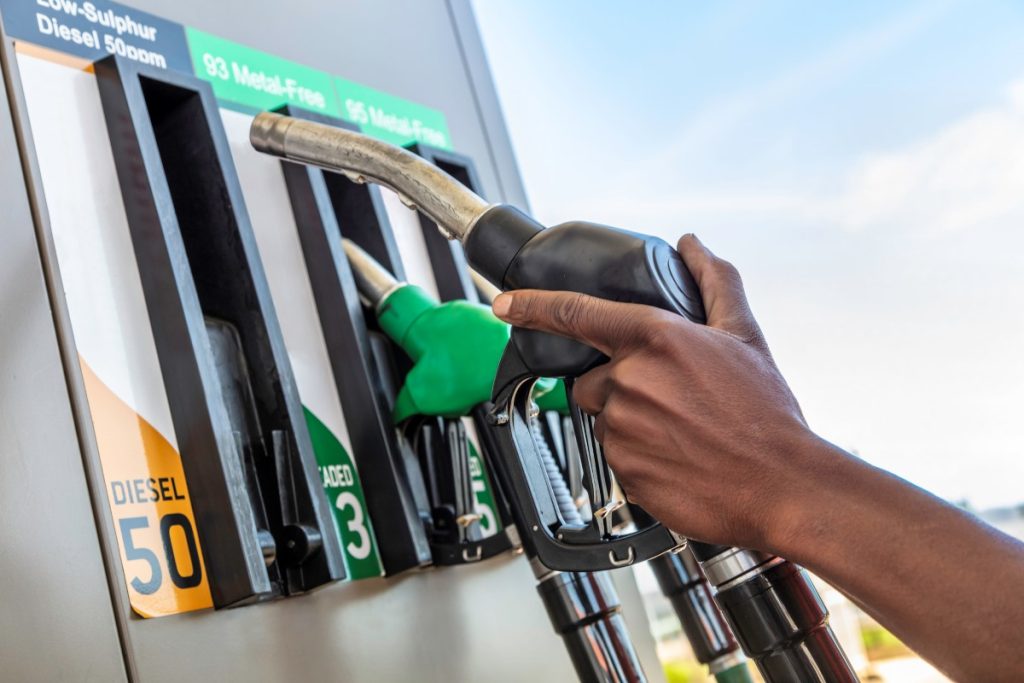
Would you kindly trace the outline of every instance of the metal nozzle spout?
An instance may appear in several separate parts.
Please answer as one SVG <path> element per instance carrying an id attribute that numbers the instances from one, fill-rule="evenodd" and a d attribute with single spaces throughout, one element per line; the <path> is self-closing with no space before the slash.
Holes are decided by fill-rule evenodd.
<path id="1" fill-rule="evenodd" d="M 493 303 L 494 300 L 502 291 L 474 269 L 470 269 L 470 275 L 473 282 L 477 288 L 485 303 Z"/>
<path id="2" fill-rule="evenodd" d="M 402 148 L 350 131 L 319 123 L 268 112 L 255 116 L 250 131 L 250 141 L 257 150 L 279 157 L 343 173 L 355 182 L 374 182 L 395 190 L 407 205 L 417 208 L 434 221 L 449 239 L 464 240 L 476 221 L 491 205 L 442 170 Z"/>
<path id="3" fill-rule="evenodd" d="M 369 306 L 375 310 L 383 303 L 392 292 L 405 284 L 397 279 L 377 261 L 356 244 L 348 239 L 342 239 L 343 248 L 350 263 L 360 296 Z"/>

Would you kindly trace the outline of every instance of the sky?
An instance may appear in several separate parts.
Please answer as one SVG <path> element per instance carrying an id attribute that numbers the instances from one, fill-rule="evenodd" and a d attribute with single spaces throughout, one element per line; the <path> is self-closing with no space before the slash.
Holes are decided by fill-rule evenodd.
<path id="1" fill-rule="evenodd" d="M 474 7 L 533 214 L 548 224 L 581 218 L 658 235 L 670 241 L 693 231 L 716 253 L 737 265 L 774 354 L 814 430 L 835 443 L 942 496 L 981 509 L 1024 502 L 1024 39 L 1024 3 L 929 0 L 925 2 L 612 2 L 608 0 L 474 0 Z"/>

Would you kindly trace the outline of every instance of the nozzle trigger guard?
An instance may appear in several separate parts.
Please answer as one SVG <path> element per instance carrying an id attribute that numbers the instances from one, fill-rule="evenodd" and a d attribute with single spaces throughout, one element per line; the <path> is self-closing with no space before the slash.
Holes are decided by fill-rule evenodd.
<path id="1" fill-rule="evenodd" d="M 593 516 L 584 521 L 567 508 L 572 499 L 567 494 L 563 478 L 554 462 L 546 463 L 537 434 L 531 425 L 536 419 L 536 409 L 530 394 L 539 376 L 524 362 L 515 339 L 516 330 L 506 349 L 498 368 L 493 392 L 494 400 L 486 415 L 486 428 L 480 437 L 487 441 L 495 469 L 506 495 L 525 550 L 550 569 L 564 571 L 602 571 L 645 561 L 673 549 L 679 543 L 667 528 L 656 522 L 636 531 L 617 533 L 612 528 L 611 515 Z M 593 500 L 598 509 L 609 506 L 609 501 Z M 607 472 L 607 466 L 598 447 L 596 455 Z M 610 482 L 605 482 L 604 490 L 610 490 Z"/>

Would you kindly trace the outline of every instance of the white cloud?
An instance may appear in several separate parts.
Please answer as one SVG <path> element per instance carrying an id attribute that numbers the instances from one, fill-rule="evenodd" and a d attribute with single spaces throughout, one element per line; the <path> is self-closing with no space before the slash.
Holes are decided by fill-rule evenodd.
<path id="1" fill-rule="evenodd" d="M 766 224 L 779 220 L 805 222 L 857 232 L 875 230 L 936 234 L 994 228 L 1024 223 L 1024 79 L 1010 84 L 999 103 L 977 111 L 901 148 L 862 157 L 837 177 L 833 194 L 809 195 L 800 188 L 750 189 L 739 187 L 714 187 L 667 193 L 660 186 L 646 193 L 634 183 L 624 185 L 622 193 L 606 193 L 602 197 L 580 196 L 577 202 L 562 200 L 560 210 L 566 216 L 593 216 L 605 222 L 670 229 L 738 219 Z"/>
<path id="2" fill-rule="evenodd" d="M 645 161 L 642 166 L 657 174 L 663 174 L 679 167 L 682 162 L 697 155 L 697 150 L 711 150 L 732 132 L 771 107 L 790 100 L 800 93 L 840 79 L 847 73 L 883 56 L 892 49 L 903 44 L 948 12 L 952 3 L 947 1 L 917 3 L 895 14 L 887 21 L 850 35 L 797 64 L 793 68 L 752 87 L 736 91 L 713 102 L 687 122 L 662 148 L 653 158 Z"/>
<path id="3" fill-rule="evenodd" d="M 835 201 L 823 203 L 822 209 L 847 227 L 855 229 L 898 226 L 945 232 L 1006 224 L 1024 218 L 1024 79 L 1008 86 L 1004 100 L 997 106 L 977 112 L 948 126 L 926 139 L 903 149 L 866 158 L 852 170 L 843 191 Z"/>
<path id="4" fill-rule="evenodd" d="M 1024 426 L 1016 409 L 1024 399 L 1024 317 L 1019 312 L 1024 293 L 1020 254 L 1024 244 L 1024 79 L 1009 85 L 999 100 L 893 149 L 864 156 L 829 178 L 807 177 L 775 182 L 773 187 L 720 184 L 665 193 L 664 187 L 625 182 L 616 193 L 581 195 L 558 206 L 566 217 L 588 217 L 673 239 L 684 230 L 695 230 L 715 249 L 741 267 L 756 310 L 780 362 L 816 430 L 845 447 L 856 447 L 871 461 L 951 499 L 967 498 L 980 507 L 1019 502 L 1023 470 Z M 833 192 L 810 194 L 810 185 L 835 187 Z"/>

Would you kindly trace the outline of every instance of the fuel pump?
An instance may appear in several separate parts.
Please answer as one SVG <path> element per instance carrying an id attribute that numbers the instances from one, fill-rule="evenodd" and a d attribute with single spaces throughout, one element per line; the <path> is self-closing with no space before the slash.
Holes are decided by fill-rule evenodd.
<path id="1" fill-rule="evenodd" d="M 413 429 L 428 424 L 439 421 L 450 435 L 465 416 L 473 416 L 484 444 L 484 454 L 492 460 L 495 441 L 487 436 L 494 428 L 488 422 L 490 382 L 509 337 L 509 327 L 494 317 L 486 307 L 458 299 L 440 304 L 419 287 L 399 282 L 353 242 L 343 241 L 360 293 L 377 315 L 381 328 L 415 361 L 395 401 L 395 420 Z M 608 575 L 585 572 L 559 572 L 540 565 L 530 541 L 522 543 L 538 581 L 538 588 L 556 632 L 561 635 L 582 681 L 644 681 L 642 669 L 620 613 L 620 605 Z M 472 547 L 487 554 L 504 548 L 479 540 L 479 515 L 474 512 L 464 447 L 443 449 L 424 471 L 444 473 L 431 483 L 435 534 L 444 534 L 465 553 Z M 548 452 L 546 462 L 554 489 L 565 488 Z M 465 439 L 454 438 L 448 442 L 466 444 Z M 571 502 L 564 511 L 572 517 Z M 511 516 L 519 521 L 514 508 Z"/>
<path id="2" fill-rule="evenodd" d="M 314 454 L 282 336 L 272 304 L 210 85 L 194 78 L 112 56 L 94 63 L 97 81 L 128 224 L 174 428 L 193 503 L 214 605 L 224 607 L 306 592 L 346 577 L 336 526 L 316 474 Z"/>
<path id="3" fill-rule="evenodd" d="M 661 239 L 590 223 L 574 222 L 547 228 L 510 205 L 490 205 L 442 171 L 405 150 L 349 131 L 263 112 L 254 119 L 250 137 L 257 150 L 304 163 L 341 171 L 357 182 L 376 182 L 395 189 L 407 204 L 428 215 L 445 235 L 462 243 L 468 263 L 500 289 L 534 288 L 577 291 L 602 298 L 658 306 L 701 324 L 706 320 L 699 291 L 677 252 Z M 607 360 L 599 351 L 563 337 L 515 328 L 496 372 L 488 433 L 495 443 L 496 464 L 526 547 L 530 543 L 540 563 L 553 570 L 593 571 L 645 561 L 680 546 L 684 540 L 656 522 L 621 535 L 612 528 L 612 513 L 625 504 L 614 496 L 610 471 L 593 432 L 593 419 L 569 401 L 593 516 L 589 522 L 576 521 L 553 488 L 531 424 L 533 409 L 530 390 L 540 377 L 564 377 L 570 390 L 574 378 Z M 692 542 L 693 553 L 716 591 L 715 598 L 742 646 L 768 681 L 854 681 L 858 680 L 827 623 L 827 612 L 804 570 L 779 557 L 746 549 Z"/>
<path id="4" fill-rule="evenodd" d="M 430 517 L 423 477 L 408 444 L 395 429 L 388 402 L 394 377 L 403 369 L 394 367 L 391 343 L 368 321 L 341 245 L 341 235 L 355 238 L 397 271 L 402 272 L 380 189 L 372 185 L 356 185 L 340 174 L 282 161 L 281 167 L 315 306 L 335 387 L 342 404 L 358 468 L 364 484 L 368 515 L 376 528 L 388 530 L 376 538 L 385 574 L 391 576 L 429 566 L 435 560 L 424 522 Z M 291 116 L 307 117 L 334 126 L 351 125 L 289 105 L 282 109 Z"/>

